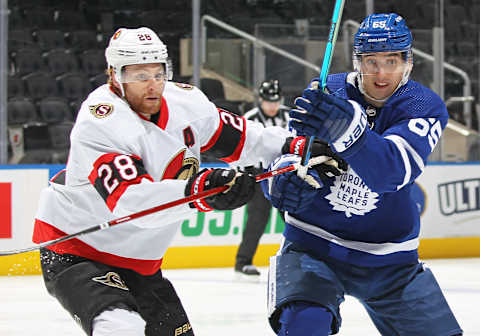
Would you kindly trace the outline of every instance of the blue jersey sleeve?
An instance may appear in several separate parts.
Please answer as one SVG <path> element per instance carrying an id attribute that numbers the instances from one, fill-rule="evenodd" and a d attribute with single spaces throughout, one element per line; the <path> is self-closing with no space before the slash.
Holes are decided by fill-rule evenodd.
<path id="1" fill-rule="evenodd" d="M 448 121 L 448 113 L 445 105 L 439 97 L 428 89 L 416 90 L 415 94 L 405 98 L 409 91 L 404 92 L 403 98 L 392 97 L 391 102 L 382 109 L 380 117 L 390 116 L 383 129 L 367 129 L 363 139 L 342 154 L 355 171 L 370 188 L 377 193 L 394 192 L 411 183 L 423 172 L 429 154 L 434 150 Z"/>

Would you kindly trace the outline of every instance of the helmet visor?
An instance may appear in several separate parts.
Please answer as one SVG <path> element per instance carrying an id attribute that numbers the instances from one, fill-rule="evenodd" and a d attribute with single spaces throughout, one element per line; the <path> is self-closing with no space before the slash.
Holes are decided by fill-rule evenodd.
<path id="1" fill-rule="evenodd" d="M 151 80 L 154 80 L 158 82 L 164 82 L 168 80 L 168 76 L 163 70 L 156 72 L 151 73 L 147 71 L 143 70 L 123 70 L 122 73 L 121 80 L 120 78 L 121 83 L 145 83 Z"/>
<path id="2" fill-rule="evenodd" d="M 401 52 L 385 52 L 383 53 L 375 53 L 367 54 L 369 53 L 358 55 L 357 57 L 359 68 L 358 70 L 364 75 L 375 75 L 381 72 L 389 74 L 400 73 L 404 72 L 408 64 L 407 57 Z"/>

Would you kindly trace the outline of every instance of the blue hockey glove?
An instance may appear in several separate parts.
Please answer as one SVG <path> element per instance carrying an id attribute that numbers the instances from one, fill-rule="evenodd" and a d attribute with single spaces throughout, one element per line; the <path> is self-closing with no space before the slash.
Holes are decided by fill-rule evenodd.
<path id="1" fill-rule="evenodd" d="M 299 177 L 295 171 L 277 175 L 261 182 L 261 187 L 267 199 L 271 202 L 273 206 L 281 211 L 287 211 L 290 213 L 298 213 L 307 209 L 312 203 L 315 197 L 323 185 L 318 173 L 314 169 L 309 169 L 306 180 Z M 269 166 L 268 170 L 270 171 L 288 166 L 292 164 L 298 165 L 301 159 L 299 156 L 287 154 L 278 158 Z"/>
<path id="2" fill-rule="evenodd" d="M 332 145 L 336 152 L 346 151 L 353 143 L 361 137 L 367 125 L 367 117 L 362 107 L 356 101 L 348 100 L 324 93 L 319 87 L 319 80 L 313 80 L 307 89 L 304 90 L 302 97 L 296 98 L 295 102 L 296 108 L 290 111 L 290 126 L 296 130 L 298 134 L 316 136 Z"/>

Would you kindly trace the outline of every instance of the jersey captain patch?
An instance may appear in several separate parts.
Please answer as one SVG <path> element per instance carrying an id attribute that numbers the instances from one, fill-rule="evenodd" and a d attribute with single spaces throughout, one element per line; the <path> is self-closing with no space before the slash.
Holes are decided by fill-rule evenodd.
<path id="1" fill-rule="evenodd" d="M 195 138 L 192 130 L 191 127 L 188 127 L 183 130 L 184 142 L 187 147 L 192 147 L 195 143 Z"/>
<path id="2" fill-rule="evenodd" d="M 106 117 L 112 113 L 114 108 L 112 104 L 106 103 L 100 103 L 102 104 L 90 105 L 89 107 L 91 114 L 97 118 L 101 119 Z"/>

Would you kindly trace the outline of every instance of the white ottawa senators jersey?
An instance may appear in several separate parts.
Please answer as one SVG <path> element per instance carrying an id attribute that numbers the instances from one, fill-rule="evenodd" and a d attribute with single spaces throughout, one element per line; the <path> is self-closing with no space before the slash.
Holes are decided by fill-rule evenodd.
<path id="1" fill-rule="evenodd" d="M 198 171 L 200 152 L 207 152 L 229 163 L 253 164 L 261 160 L 267 164 L 279 155 L 288 132 L 278 127 L 265 128 L 260 124 L 249 122 L 241 117 L 215 107 L 200 90 L 190 85 L 167 82 L 164 91 L 161 110 L 148 120 L 131 110 L 127 103 L 104 85 L 93 91 L 83 103 L 71 134 L 71 146 L 66 171 L 53 178 L 49 187 L 42 191 L 36 218 L 33 241 L 39 243 L 77 232 L 98 224 L 184 197 L 184 191 L 188 178 Z M 164 254 L 181 224 L 183 218 L 195 211 L 185 204 L 106 229 L 48 247 L 58 253 L 68 253 L 78 255 L 110 265 L 132 269 L 142 274 L 153 274 L 159 269 Z"/>

